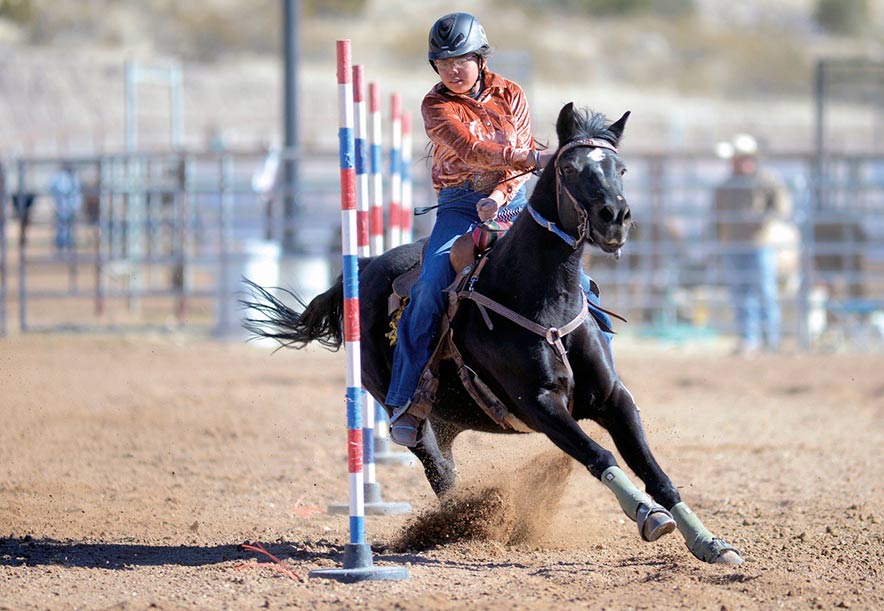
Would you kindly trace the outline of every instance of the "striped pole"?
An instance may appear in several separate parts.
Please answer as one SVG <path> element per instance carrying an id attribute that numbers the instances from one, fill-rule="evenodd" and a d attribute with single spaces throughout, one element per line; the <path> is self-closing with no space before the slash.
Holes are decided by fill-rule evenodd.
<path id="1" fill-rule="evenodd" d="M 362 397 L 362 431 L 363 453 L 363 510 L 366 515 L 393 515 L 411 512 L 411 506 L 404 502 L 387 502 L 383 500 L 380 484 L 377 482 L 375 442 L 375 423 L 380 424 L 380 429 L 387 435 L 386 413 L 376 416 L 375 410 L 384 411 L 369 394 L 363 390 Z M 369 257 L 369 196 L 366 151 L 366 117 L 363 93 L 363 66 L 353 66 L 353 107 L 355 122 L 355 160 L 357 195 L 357 254 L 361 257 Z M 331 504 L 328 508 L 329 513 L 348 513 L 350 507 L 345 504 Z"/>
<path id="2" fill-rule="evenodd" d="M 401 197 L 401 176 L 400 172 L 401 158 L 402 125 L 401 116 L 401 99 L 399 93 L 393 93 L 391 97 L 391 142 L 389 174 L 391 179 L 389 215 L 390 247 L 393 248 L 402 244 Z"/>
<path id="3" fill-rule="evenodd" d="M 359 256 L 366 257 L 370 255 L 369 238 L 369 184 L 366 160 L 366 111 L 364 101 L 364 67 L 356 64 L 353 68 L 353 106 L 355 118 L 355 160 L 357 183 L 357 248 Z M 362 432 L 365 475 L 365 489 L 376 486 L 376 472 L 374 458 L 373 432 L 374 428 L 374 400 L 364 391 L 363 396 L 363 427 Z"/>
<path id="4" fill-rule="evenodd" d="M 339 128 L 343 278 L 344 300 L 344 334 L 347 364 L 347 387 L 346 391 L 348 467 L 350 500 L 350 542 L 345 548 L 343 569 L 328 569 L 311 571 L 309 576 L 330 578 L 348 582 L 385 579 L 408 579 L 408 570 L 404 567 L 373 567 L 370 545 L 365 542 L 365 526 L 363 488 L 363 470 L 361 362 L 357 241 L 356 179 L 354 168 L 355 147 L 353 129 L 352 85 L 351 78 L 351 48 L 349 40 L 338 40 L 337 45 L 337 72 L 339 115 Z"/>
<path id="5" fill-rule="evenodd" d="M 382 174 L 382 137 L 379 87 L 373 81 L 369 86 L 370 153 L 370 254 L 376 256 L 384 253 L 383 179 Z"/>
<path id="6" fill-rule="evenodd" d="M 413 204 L 413 192 L 411 167 L 412 159 L 412 114 L 405 111 L 402 115 L 402 147 L 400 171 L 401 181 L 401 215 L 402 243 L 409 243 L 413 241 L 413 216 L 412 212 Z"/>
<path id="7" fill-rule="evenodd" d="M 354 167 L 355 146 L 353 134 L 352 87 L 350 76 L 350 41 L 338 41 L 339 131 L 340 160 L 342 248 L 342 262 L 344 294 L 344 331 L 347 362 L 347 388 L 346 395 L 348 434 L 347 444 L 350 491 L 350 542 L 356 544 L 365 542 L 363 500 L 363 469 L 361 411 L 361 349 L 359 321 L 357 239 L 356 185 Z"/>
<path id="8" fill-rule="evenodd" d="M 364 70 L 362 65 L 355 65 L 353 69 L 353 109 L 355 121 L 354 141 L 355 145 L 355 167 L 357 187 L 357 254 L 361 257 L 366 257 L 370 255 L 369 240 L 369 179 L 367 169 L 366 110 L 364 100 Z"/>
<path id="9" fill-rule="evenodd" d="M 382 134 L 381 98 L 378 84 L 373 82 L 369 84 L 369 131 L 370 143 L 369 147 L 370 167 L 369 209 L 370 255 L 375 256 L 385 253 L 385 230 L 383 205 L 384 199 L 383 195 Z M 414 456 L 407 452 L 393 450 L 390 443 L 388 429 L 389 425 L 387 413 L 379 403 L 374 402 L 375 422 L 373 444 L 374 453 L 373 457 L 376 464 L 413 464 Z"/>

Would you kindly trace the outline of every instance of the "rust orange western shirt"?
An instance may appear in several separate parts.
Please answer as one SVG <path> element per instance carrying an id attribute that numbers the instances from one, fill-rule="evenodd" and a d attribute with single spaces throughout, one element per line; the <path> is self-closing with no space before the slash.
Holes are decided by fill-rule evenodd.
<path id="1" fill-rule="evenodd" d="M 440 81 L 424 98 L 421 109 L 426 132 L 433 146 L 432 180 L 435 190 L 467 184 L 477 191 L 490 192 L 494 183 L 522 172 L 513 168 L 513 156 L 534 148 L 528 103 L 523 91 L 517 84 L 486 69 L 484 89 L 476 100 L 465 94 L 452 93 Z M 497 187 L 505 194 L 508 203 L 528 179 L 527 175 L 509 180 Z"/>

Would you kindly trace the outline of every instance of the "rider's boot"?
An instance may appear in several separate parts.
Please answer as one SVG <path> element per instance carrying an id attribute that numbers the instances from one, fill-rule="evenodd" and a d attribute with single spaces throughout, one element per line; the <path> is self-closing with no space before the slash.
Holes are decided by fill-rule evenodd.
<path id="1" fill-rule="evenodd" d="M 396 443 L 408 447 L 414 447 L 420 442 L 422 428 L 435 403 L 436 392 L 439 382 L 431 366 L 434 360 L 432 357 L 430 363 L 425 366 L 411 400 L 402 406 L 394 408 L 391 418 L 390 438 Z"/>
<path id="2" fill-rule="evenodd" d="M 396 408 L 391 418 L 390 437 L 395 443 L 408 447 L 414 447 L 420 442 L 422 427 L 424 420 L 408 412 L 411 406 L 411 401 L 404 405 Z"/>

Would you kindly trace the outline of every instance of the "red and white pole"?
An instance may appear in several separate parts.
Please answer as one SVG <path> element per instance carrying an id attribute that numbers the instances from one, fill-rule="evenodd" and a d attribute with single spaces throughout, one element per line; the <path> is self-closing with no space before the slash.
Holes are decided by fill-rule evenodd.
<path id="1" fill-rule="evenodd" d="M 362 258 L 370 255 L 369 238 L 369 179 L 367 171 L 366 129 L 367 125 L 364 98 L 364 67 L 356 64 L 353 68 L 353 108 L 355 120 L 355 162 L 357 185 L 357 254 Z M 363 462 L 365 482 L 365 501 L 370 503 L 368 488 L 377 487 L 374 454 L 375 401 L 367 392 L 363 392 Z"/>
<path id="2" fill-rule="evenodd" d="M 370 211 L 370 255 L 375 256 L 384 253 L 383 180 L 382 157 L 382 121 L 380 105 L 380 95 L 377 83 L 373 82 L 369 84 L 369 99 L 370 147 L 369 151 L 370 163 L 370 188 L 369 195 Z"/>
<path id="3" fill-rule="evenodd" d="M 409 243 L 413 241 L 413 206 L 412 161 L 412 114 L 405 111 L 402 115 L 402 147 L 400 171 L 401 181 L 401 217 L 402 243 Z"/>
<path id="4" fill-rule="evenodd" d="M 397 92 L 391 95 L 391 137 L 390 166 L 389 170 L 390 180 L 389 229 L 390 234 L 389 247 L 393 248 L 402 244 L 401 197 L 401 175 L 400 171 L 401 165 L 402 128 L 401 111 L 401 97 Z"/>
<path id="5" fill-rule="evenodd" d="M 366 257 L 370 255 L 369 238 L 369 178 L 367 170 L 367 141 L 366 136 L 367 130 L 366 109 L 364 99 L 364 69 L 362 65 L 355 65 L 353 69 L 353 110 L 355 122 L 354 140 L 355 146 L 355 166 L 357 189 L 357 254 L 361 257 Z"/>

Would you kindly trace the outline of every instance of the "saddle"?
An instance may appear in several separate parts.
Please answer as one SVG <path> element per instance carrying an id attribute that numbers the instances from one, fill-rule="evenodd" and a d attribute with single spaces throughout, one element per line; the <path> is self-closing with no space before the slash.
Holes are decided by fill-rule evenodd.
<path id="1" fill-rule="evenodd" d="M 488 221 L 477 226 L 473 230 L 462 235 L 453 243 L 449 256 L 454 273 L 459 272 L 468 266 L 474 265 L 478 259 L 488 253 L 497 240 L 512 226 L 512 222 L 494 221 Z M 393 291 L 388 299 L 388 315 L 393 316 L 399 311 L 410 294 L 411 289 L 420 275 L 427 245 L 425 244 L 420 256 L 418 264 L 395 278 L 392 284 Z M 388 336 L 393 344 L 395 335 L 394 330 Z"/>
<path id="2" fill-rule="evenodd" d="M 491 221 L 481 224 L 455 241 L 450 252 L 450 259 L 457 276 L 447 290 L 449 301 L 447 310 L 441 321 L 437 343 L 422 373 L 407 413 L 423 420 L 427 418 L 435 403 L 439 383 L 438 374 L 440 363 L 444 360 L 454 361 L 459 378 L 467 392 L 486 414 L 502 428 L 531 433 L 530 428 L 509 412 L 506 406 L 464 361 L 453 339 L 452 321 L 463 299 L 470 299 L 476 304 L 487 327 L 492 331 L 494 326 L 488 314 L 489 309 L 544 338 L 556 351 L 570 375 L 574 375 L 561 339 L 580 326 L 589 314 L 588 300 L 584 300 L 583 308 L 577 316 L 561 327 L 544 327 L 475 291 L 473 287 L 488 259 L 489 252 L 500 237 L 508 230 L 512 223 Z M 396 344 L 398 324 L 412 288 L 420 275 L 424 254 L 423 250 L 418 264 L 394 279 L 388 303 L 391 331 L 387 334 L 392 346 Z M 626 321 L 617 314 L 593 305 L 596 309 Z M 591 289 L 598 295 L 598 288 L 593 281 Z M 611 330 L 601 321 L 604 331 Z"/>
<path id="3" fill-rule="evenodd" d="M 532 430 L 511 415 L 505 405 L 464 361 L 454 343 L 451 324 L 461 301 L 458 293 L 469 283 L 474 283 L 487 260 L 485 256 L 500 236 L 504 234 L 511 224 L 493 222 L 481 225 L 457 239 L 452 246 L 449 257 L 456 274 L 454 282 L 448 287 L 449 306 L 441 321 L 437 343 L 422 373 L 407 413 L 423 420 L 427 418 L 435 403 L 439 383 L 438 374 L 440 363 L 447 358 L 453 360 L 457 368 L 458 375 L 466 390 L 487 415 L 500 426 L 526 432 Z M 393 346 L 397 342 L 398 323 L 409 297 L 411 289 L 419 278 L 426 246 L 417 265 L 394 279 L 388 303 L 388 313 L 391 317 L 391 330 L 387 335 Z M 483 310 L 483 314 L 488 324 L 487 314 Z"/>

